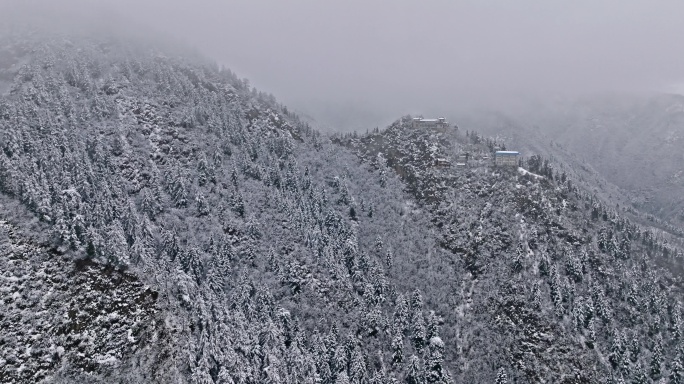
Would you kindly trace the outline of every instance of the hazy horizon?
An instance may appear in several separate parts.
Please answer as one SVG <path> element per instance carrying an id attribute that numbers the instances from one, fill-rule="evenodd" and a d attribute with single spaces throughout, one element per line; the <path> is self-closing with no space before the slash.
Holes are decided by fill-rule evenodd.
<path id="1" fill-rule="evenodd" d="M 684 3 L 673 1 L 640 2 L 634 1 L 579 1 L 563 4 L 525 0 L 516 2 L 435 1 L 429 2 L 397 1 L 390 3 L 375 1 L 318 2 L 312 0 L 287 2 L 273 1 L 163 1 L 104 0 L 95 5 L 84 1 L 68 1 L 52 4 L 45 1 L 9 1 L 0 5 L 0 10 L 16 24 L 26 15 L 49 14 L 66 24 L 107 24 L 110 28 L 126 30 L 140 27 L 182 42 L 244 77 L 260 90 L 272 93 L 284 104 L 314 118 L 322 126 L 342 130 L 371 128 L 408 113 L 454 116 L 476 108 L 500 109 L 538 99 L 563 99 L 598 93 L 629 93 L 682 92 L 684 87 L 684 51 L 675 48 L 673 41 L 684 33 L 680 17 L 684 12 Z"/>

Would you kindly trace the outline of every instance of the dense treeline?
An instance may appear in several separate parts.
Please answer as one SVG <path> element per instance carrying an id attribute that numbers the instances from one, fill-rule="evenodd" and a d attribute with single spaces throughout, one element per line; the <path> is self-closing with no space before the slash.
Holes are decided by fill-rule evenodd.
<path id="1" fill-rule="evenodd" d="M 486 365 L 496 361 L 508 378 L 536 382 L 645 382 L 651 381 L 681 382 L 682 340 L 681 276 L 660 268 L 665 261 L 675 265 L 682 264 L 682 250 L 663 242 L 657 230 L 639 227 L 588 193 L 576 187 L 565 173 L 556 171 L 548 160 L 536 155 L 521 161 L 522 171 L 493 167 L 492 152 L 504 146 L 469 132 L 464 137 L 456 129 L 443 133 L 413 129 L 407 116 L 384 131 L 360 137 L 341 137 L 336 139 L 373 163 L 375 158 L 386 159 L 387 164 L 402 164 L 398 170 L 414 197 L 430 212 L 442 238 L 440 243 L 462 263 L 469 282 L 468 291 L 457 311 L 461 318 L 453 336 L 460 353 L 454 356 L 465 368 L 461 377 L 465 382 L 482 382 L 482 371 L 489 371 L 492 382 L 497 366 Z M 434 159 L 454 158 L 467 153 L 470 159 L 466 166 L 445 168 L 434 165 Z M 423 293 L 428 297 L 443 288 L 439 286 Z"/>
<path id="2" fill-rule="evenodd" d="M 392 271 L 410 267 L 415 254 L 425 254 L 435 247 L 428 241 L 412 241 L 417 232 L 428 238 L 426 221 L 408 212 L 399 182 L 390 176 L 382 188 L 350 154 L 332 145 L 267 95 L 260 94 L 226 70 L 149 50 L 124 47 L 115 42 L 80 42 L 55 39 L 18 59 L 27 62 L 15 77 L 9 94 L 0 101 L 0 190 L 49 227 L 51 242 L 57 251 L 78 260 L 84 258 L 136 274 L 159 293 L 157 304 L 165 312 L 164 331 L 142 348 L 154 349 L 156 360 L 137 352 L 117 357 L 120 363 L 94 365 L 86 374 L 67 364 L 56 376 L 69 382 L 85 374 L 102 380 L 171 381 L 180 378 L 195 382 L 384 382 L 395 380 L 451 382 L 444 360 L 445 343 L 439 337 L 440 322 L 417 289 L 390 283 Z M 18 358 L 2 365 L 2 377 L 20 381 L 46 375 L 13 345 L 4 345 Z M 89 318 L 78 329 L 89 333 L 99 323 Z M 400 232 L 388 239 L 386 230 L 397 226 Z M 78 350 L 64 346 L 67 355 L 78 356 Z"/>
<path id="3" fill-rule="evenodd" d="M 637 227 L 577 188 L 544 159 L 528 159 L 526 166 L 537 176 L 492 168 L 490 152 L 504 145 L 471 133 L 433 133 L 411 130 L 406 117 L 380 132 L 327 139 L 269 96 L 258 92 L 229 71 L 195 60 L 115 41 L 50 39 L 37 43 L 6 39 L 4 46 L 20 64 L 7 95 L 0 98 L 0 193 L 29 212 L 31 217 L 5 212 L 18 226 L 37 220 L 47 231 L 52 252 L 79 265 L 91 265 L 90 274 L 125 273 L 149 285 L 156 318 L 147 338 L 135 338 L 136 348 L 123 348 L 117 339 L 116 359 L 95 360 L 81 371 L 79 345 L 55 338 L 63 364 L 49 369 L 23 345 L 1 343 L 2 356 L 0 378 L 27 383 L 44 376 L 57 381 L 101 381 L 231 383 L 295 383 L 605 382 L 609 379 L 682 381 L 680 280 L 653 265 L 655 259 L 681 259 L 681 250 L 663 243 L 650 231 Z M 83 314 L 69 336 L 85 340 L 102 329 L 101 318 L 74 307 Z M 464 153 L 470 156 L 466 168 L 435 167 L 436 158 Z M 60 272 L 36 273 L 35 280 L 46 282 L 69 267 L 65 264 Z M 27 254 L 25 263 L 40 264 L 39 257 Z M 89 296 L 108 309 L 106 297 Z M 2 300 L 14 310 L 24 302 Z M 11 337 L 24 337 L 18 326 Z"/>

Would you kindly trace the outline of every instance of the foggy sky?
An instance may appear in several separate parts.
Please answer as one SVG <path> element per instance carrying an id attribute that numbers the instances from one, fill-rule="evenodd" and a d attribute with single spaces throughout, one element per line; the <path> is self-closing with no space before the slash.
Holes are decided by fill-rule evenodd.
<path id="1" fill-rule="evenodd" d="M 475 107 L 499 108 L 533 97 L 569 97 L 598 92 L 636 92 L 671 91 L 684 82 L 684 1 L 581 0 L 553 1 L 362 0 L 329 1 L 317 0 L 164 0 L 99 0 L 95 1 L 58 1 L 61 17 L 72 24 L 93 18 L 92 13 L 79 10 L 97 7 L 96 14 L 125 29 L 130 23 L 167 35 L 196 48 L 206 56 L 231 69 L 261 90 L 272 93 L 283 103 L 314 118 L 322 124 L 341 129 L 381 126 L 406 113 L 453 116 Z M 31 1 L 23 11 L 44 9 L 49 2 Z M 7 10 L 24 1 L 2 0 L 0 10 L 7 14 Z"/>

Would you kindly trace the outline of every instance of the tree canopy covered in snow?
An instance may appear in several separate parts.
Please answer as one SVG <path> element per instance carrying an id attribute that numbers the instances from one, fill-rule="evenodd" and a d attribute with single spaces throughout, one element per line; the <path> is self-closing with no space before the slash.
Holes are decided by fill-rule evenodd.
<path id="1" fill-rule="evenodd" d="M 473 132 L 415 130 L 406 115 L 384 130 L 326 138 L 270 96 L 250 87 L 249 82 L 198 58 L 177 56 L 148 46 L 114 40 L 56 37 L 35 39 L 21 35 L 2 39 L 2 54 L 12 65 L 0 75 L 13 80 L 0 101 L 0 280 L 0 381 L 256 383 L 330 383 L 619 382 L 624 379 L 682 382 L 684 358 L 681 278 L 666 267 L 682 262 L 682 249 L 667 242 L 656 229 L 639 226 L 541 158 L 526 158 L 520 171 L 493 167 L 492 152 L 506 145 Z M 466 167 L 438 167 L 435 160 L 469 154 Z"/>

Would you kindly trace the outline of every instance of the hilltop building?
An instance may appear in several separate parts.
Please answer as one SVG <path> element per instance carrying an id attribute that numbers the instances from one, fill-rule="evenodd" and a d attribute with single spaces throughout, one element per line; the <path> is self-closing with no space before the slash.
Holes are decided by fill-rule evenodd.
<path id="1" fill-rule="evenodd" d="M 435 166 L 440 167 L 449 167 L 451 166 L 451 162 L 446 158 L 437 158 L 435 161 Z"/>
<path id="2" fill-rule="evenodd" d="M 456 165 L 459 166 L 465 166 L 468 162 L 469 158 L 469 154 L 467 152 L 466 154 L 462 154 L 458 155 L 456 162 Z"/>
<path id="3" fill-rule="evenodd" d="M 495 165 L 500 166 L 518 166 L 518 162 L 519 152 L 515 151 L 495 151 Z"/>
<path id="4" fill-rule="evenodd" d="M 413 118 L 412 123 L 412 128 L 422 128 L 429 129 L 446 130 L 449 126 L 448 122 L 446 121 L 444 117 L 440 117 L 435 119 Z"/>

